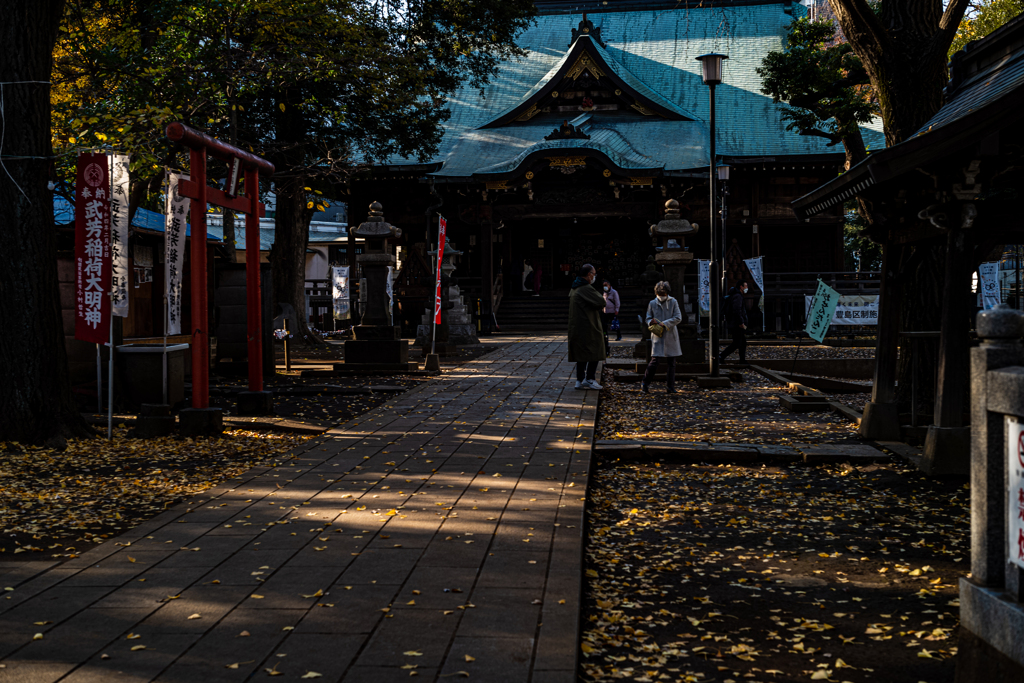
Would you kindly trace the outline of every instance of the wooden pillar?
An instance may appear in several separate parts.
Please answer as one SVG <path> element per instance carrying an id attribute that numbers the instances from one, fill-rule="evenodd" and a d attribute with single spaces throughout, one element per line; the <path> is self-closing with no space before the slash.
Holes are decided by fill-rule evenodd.
<path id="1" fill-rule="evenodd" d="M 871 401 L 866 405 L 859 432 L 862 438 L 876 440 L 898 440 L 900 435 L 898 411 L 895 401 L 895 393 L 897 372 L 901 286 L 899 274 L 900 255 L 903 248 L 888 241 L 883 246 L 883 262 L 879 295 L 879 316 L 876 334 L 875 370 Z"/>
<path id="2" fill-rule="evenodd" d="M 494 278 L 493 259 L 493 223 L 489 214 L 480 224 L 479 241 L 479 257 L 481 261 L 481 300 L 480 313 L 481 319 L 480 334 L 492 334 L 492 321 L 491 290 Z"/>

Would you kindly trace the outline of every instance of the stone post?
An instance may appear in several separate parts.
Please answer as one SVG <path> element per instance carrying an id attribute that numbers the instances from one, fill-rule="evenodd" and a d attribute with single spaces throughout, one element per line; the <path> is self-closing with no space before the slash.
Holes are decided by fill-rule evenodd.
<path id="1" fill-rule="evenodd" d="M 665 277 L 671 288 L 673 296 L 679 299 L 683 320 L 678 329 L 682 352 L 681 363 L 702 363 L 705 359 L 703 342 L 697 339 L 697 326 L 691 322 L 688 298 L 684 286 L 685 269 L 693 260 L 693 254 L 685 248 L 685 236 L 695 234 L 699 228 L 681 217 L 678 200 L 670 199 L 665 204 L 665 215 L 662 221 L 650 227 L 650 236 L 662 239 L 662 246 L 655 258 L 655 263 L 664 271 Z"/>

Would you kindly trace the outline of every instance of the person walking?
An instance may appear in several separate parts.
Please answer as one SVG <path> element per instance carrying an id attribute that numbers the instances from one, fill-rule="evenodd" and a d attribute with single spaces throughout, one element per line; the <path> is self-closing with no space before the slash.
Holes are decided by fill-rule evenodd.
<path id="1" fill-rule="evenodd" d="M 608 280 L 603 280 L 603 295 L 606 302 L 603 315 L 603 319 L 605 335 L 607 337 L 612 321 L 617 317 L 621 305 L 620 296 Z M 621 341 L 621 328 L 616 331 L 617 336 L 615 341 Z"/>
<path id="2" fill-rule="evenodd" d="M 641 392 L 649 393 L 649 387 L 655 376 L 661 358 L 667 359 L 667 393 L 675 393 L 675 359 L 682 354 L 677 327 L 682 320 L 681 310 L 677 300 L 670 295 L 670 284 L 666 281 L 661 281 L 654 286 L 655 298 L 649 304 L 646 316 L 646 321 L 651 332 L 652 346 L 651 358 L 644 375 L 641 385 Z"/>
<path id="3" fill-rule="evenodd" d="M 596 276 L 596 270 L 592 264 L 585 264 L 580 268 L 571 288 L 568 327 L 568 361 L 576 363 L 576 389 L 599 389 L 603 387 L 594 380 L 598 363 L 606 358 L 604 333 L 601 321 L 601 312 L 605 307 L 606 303 L 604 298 L 593 286 Z"/>
<path id="4" fill-rule="evenodd" d="M 532 263 L 533 271 L 533 297 L 540 297 L 541 282 L 541 278 L 543 274 L 543 263 L 538 259 L 534 259 Z"/>
<path id="5" fill-rule="evenodd" d="M 738 286 L 730 289 L 728 299 L 725 306 L 726 323 L 731 336 L 732 342 L 719 356 L 719 364 L 724 363 L 726 358 L 735 350 L 739 350 L 739 362 L 745 365 L 746 343 L 747 315 L 743 295 L 748 291 L 748 283 L 741 281 Z"/>

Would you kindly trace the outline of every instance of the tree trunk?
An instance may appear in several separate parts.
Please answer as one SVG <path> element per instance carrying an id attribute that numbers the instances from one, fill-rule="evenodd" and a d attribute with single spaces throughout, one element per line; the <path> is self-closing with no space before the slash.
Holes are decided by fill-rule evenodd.
<path id="1" fill-rule="evenodd" d="M 5 379 L 0 385 L 0 440 L 63 446 L 66 438 L 92 434 L 79 413 L 71 391 L 58 285 L 53 200 L 47 188 L 50 159 L 50 78 L 53 50 L 63 10 L 63 0 L 14 0 L 5 7 L 4 21 L 0 23 L 0 70 L 3 81 L 3 116 L 5 124 L 4 165 L 6 172 L 0 176 L 0 234 L 3 240 L 0 258 L 0 354 L 5 361 Z"/>
<path id="2" fill-rule="evenodd" d="M 305 266 L 308 243 L 308 228 L 313 212 L 306 208 L 307 203 L 302 187 L 302 181 L 282 183 L 276 187 L 275 240 L 271 257 L 272 277 L 275 303 L 285 313 L 289 306 L 293 313 L 294 327 L 290 326 L 296 342 L 312 346 L 326 346 L 325 342 L 308 328 L 305 299 Z"/>

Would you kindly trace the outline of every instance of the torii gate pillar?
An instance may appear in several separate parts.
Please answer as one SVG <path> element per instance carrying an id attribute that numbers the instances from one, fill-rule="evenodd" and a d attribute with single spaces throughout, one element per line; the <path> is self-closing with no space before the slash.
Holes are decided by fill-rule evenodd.
<path id="1" fill-rule="evenodd" d="M 191 198 L 191 228 L 192 380 L 192 411 L 181 411 L 181 433 L 198 435 L 220 433 L 223 427 L 220 409 L 209 409 L 209 348 L 206 241 L 206 221 L 207 205 L 211 204 L 245 214 L 248 366 L 249 390 L 239 396 L 239 409 L 244 414 L 258 414 L 272 411 L 271 394 L 263 390 L 261 297 L 259 264 L 260 252 L 259 220 L 265 213 L 265 207 L 259 200 L 259 174 L 262 170 L 268 177 L 274 173 L 274 166 L 269 161 L 197 131 L 177 121 L 166 128 L 167 139 L 190 147 L 190 180 L 180 182 L 181 195 Z M 207 186 L 206 163 L 207 155 L 228 162 L 230 170 L 225 190 Z M 239 197 L 236 193 L 239 177 L 244 170 L 245 196 Z"/>

